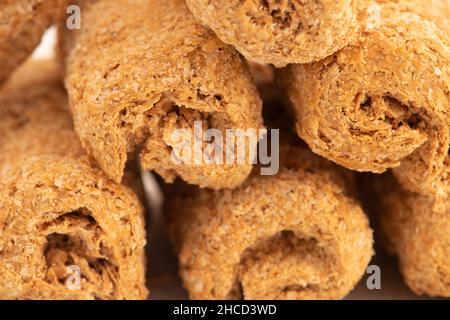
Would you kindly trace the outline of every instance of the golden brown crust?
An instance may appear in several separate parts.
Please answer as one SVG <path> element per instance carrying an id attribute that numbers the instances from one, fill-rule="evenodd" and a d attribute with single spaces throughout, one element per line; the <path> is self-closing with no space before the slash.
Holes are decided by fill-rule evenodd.
<path id="1" fill-rule="evenodd" d="M 44 32 L 63 12 L 64 5 L 67 0 L 0 0 L 0 84 L 28 57 L 38 45 Z"/>
<path id="2" fill-rule="evenodd" d="M 221 40 L 236 47 L 246 58 L 273 64 L 279 67 L 292 63 L 308 63 L 320 60 L 334 53 L 348 44 L 356 34 L 357 28 L 357 0 L 324 0 L 318 1 L 306 0 L 285 0 L 281 1 L 273 0 L 187 0 L 187 4 L 194 15 L 202 24 L 212 29 Z"/>
<path id="3" fill-rule="evenodd" d="M 364 27 L 358 39 L 334 55 L 314 64 L 290 66 L 283 73 L 283 82 L 287 88 L 289 98 L 297 117 L 297 130 L 300 137 L 304 139 L 315 152 L 350 169 L 379 173 L 391 168 L 404 186 L 416 192 L 440 194 L 444 187 L 442 183 L 449 143 L 448 115 L 450 79 L 450 35 L 448 25 L 441 21 L 448 21 L 449 4 L 441 0 L 426 1 L 420 0 L 398 0 L 394 1 L 367 1 L 362 20 Z M 368 15 L 378 10 L 380 14 L 379 21 Z"/>
<path id="4" fill-rule="evenodd" d="M 383 238 L 389 251 L 398 256 L 400 270 L 407 284 L 416 294 L 443 297 L 450 297 L 450 209 L 448 204 L 445 211 L 433 211 L 433 199 L 418 195 L 404 190 L 392 180 L 384 183 L 383 193 L 379 194 L 381 206 L 380 211 L 381 217 L 380 222 Z M 386 183 L 390 183 L 390 188 L 386 188 Z"/>
<path id="5" fill-rule="evenodd" d="M 170 215 L 169 230 L 180 260 L 180 276 L 192 299 L 340 299 L 349 293 L 363 274 L 372 254 L 372 236 L 367 219 L 359 205 L 351 196 L 352 192 L 347 175 L 326 161 L 319 160 L 308 151 L 295 147 L 283 147 L 283 166 L 277 176 L 254 176 L 237 189 L 229 191 L 216 191 L 198 190 L 192 195 L 183 196 L 181 192 L 171 192 L 166 209 Z"/>
<path id="6" fill-rule="evenodd" d="M 171 152 L 174 142 L 171 135 L 176 128 L 192 129 L 195 120 L 202 121 L 205 127 L 212 127 L 223 131 L 227 128 L 258 128 L 262 127 L 261 110 L 261 101 L 242 60 L 233 48 L 223 44 L 209 31 L 197 24 L 182 0 L 131 0 L 112 2 L 102 0 L 84 10 L 83 28 L 80 33 L 65 43 L 75 43 L 67 59 L 66 81 L 77 132 L 89 153 L 94 156 L 103 170 L 116 181 L 120 181 L 127 156 L 140 148 L 140 157 L 144 169 L 154 170 L 169 182 L 178 176 L 190 183 L 213 188 L 234 187 L 242 183 L 251 171 L 251 165 L 177 165 L 171 159 Z"/>
<path id="7" fill-rule="evenodd" d="M 145 235 L 143 210 L 136 196 L 130 189 L 116 184 L 103 175 L 100 170 L 92 168 L 73 130 L 71 117 L 66 106 L 67 97 L 61 84 L 56 77 L 55 66 L 47 62 L 29 62 L 14 75 L 12 83 L 5 86 L 0 95 L 0 269 L 2 273 L 0 280 L 0 299 L 143 299 L 147 297 L 145 285 Z M 73 290 L 66 286 L 66 282 L 79 271 L 69 269 L 72 265 L 81 271 L 80 289 Z M 21 84 L 19 79 L 25 79 L 25 74 L 34 80 Z M 41 76 L 40 83 L 37 75 Z"/>

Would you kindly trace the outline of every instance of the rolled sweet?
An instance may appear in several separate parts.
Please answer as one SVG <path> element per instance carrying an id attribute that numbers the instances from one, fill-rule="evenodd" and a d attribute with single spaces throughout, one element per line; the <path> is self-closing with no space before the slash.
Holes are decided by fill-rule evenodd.
<path id="1" fill-rule="evenodd" d="M 353 0 L 298 1 L 285 1 L 267 0 L 263 1 L 251 0 L 187 0 L 188 6 L 199 22 L 213 30 L 221 40 L 236 47 L 246 58 L 272 64 L 280 68 L 291 63 L 310 63 L 325 58 L 347 45 L 356 34 L 358 28 L 357 19 L 357 1 Z"/>
<path id="2" fill-rule="evenodd" d="M 363 29 L 358 39 L 337 53 L 316 63 L 303 65 L 292 65 L 282 72 L 280 80 L 285 89 L 296 116 L 298 135 L 305 140 L 314 152 L 352 170 L 380 173 L 393 167 L 396 176 L 406 188 L 416 192 L 436 194 L 441 197 L 446 184 L 443 180 L 443 172 L 449 149 L 448 115 L 450 79 L 450 35 L 448 21 L 450 6 L 447 1 L 400 0 L 396 1 L 366 1 L 367 9 L 361 21 Z"/>
<path id="3" fill-rule="evenodd" d="M 67 0 L 0 0 L 0 86 L 8 77 L 33 51 L 38 45 L 45 30 L 64 13 L 64 5 Z"/>
<path id="4" fill-rule="evenodd" d="M 379 211 L 381 234 L 389 252 L 397 256 L 400 270 L 406 283 L 416 294 L 437 297 L 450 297 L 450 209 L 447 204 L 446 211 L 433 211 L 433 200 L 428 197 L 415 194 L 407 191 L 391 181 L 390 188 L 385 187 L 379 196 L 381 207 Z"/>
<path id="5" fill-rule="evenodd" d="M 169 215 L 169 232 L 179 258 L 179 269 L 183 284 L 192 299 L 340 299 L 347 295 L 363 275 L 372 255 L 372 233 L 367 219 L 360 206 L 354 198 L 350 176 L 327 162 L 318 159 L 309 152 L 298 147 L 285 147 L 282 152 L 287 156 L 277 176 L 253 176 L 237 189 L 217 191 L 201 190 L 172 190 L 167 196 L 167 211 Z"/>
<path id="6" fill-rule="evenodd" d="M 145 258 L 144 249 L 146 242 L 143 209 L 136 195 L 130 188 L 114 183 L 99 170 L 92 167 L 73 130 L 71 117 L 67 105 L 67 97 L 62 85 L 55 76 L 59 74 L 54 64 L 47 62 L 28 62 L 12 78 L 0 93 L 0 268 L 0 299 L 145 299 L 148 293 L 145 284 Z M 28 77 L 33 78 L 32 82 L 22 81 Z M 41 81 L 37 80 L 39 74 Z"/>
<path id="7" fill-rule="evenodd" d="M 261 101 L 244 62 L 235 50 L 219 41 L 212 32 L 197 24 L 182 0 L 143 0 L 111 1 L 99 0 L 83 9 L 83 28 L 76 35 L 69 32 L 66 42 L 68 49 L 66 86 L 68 90 L 76 130 L 85 148 L 97 161 L 102 169 L 117 182 L 121 180 L 128 155 L 139 153 L 142 167 L 147 170 L 154 170 L 169 183 L 178 177 L 190 183 L 212 188 L 232 188 L 242 183 L 250 173 L 252 166 L 249 162 L 239 164 L 234 162 L 205 164 L 207 161 L 184 161 L 180 163 L 173 161 L 172 152 L 177 143 L 173 133 L 179 129 L 192 131 L 196 123 L 201 123 L 204 129 L 217 129 L 225 136 L 226 129 L 262 128 Z M 201 146 L 205 147 L 207 143 L 203 141 Z"/>

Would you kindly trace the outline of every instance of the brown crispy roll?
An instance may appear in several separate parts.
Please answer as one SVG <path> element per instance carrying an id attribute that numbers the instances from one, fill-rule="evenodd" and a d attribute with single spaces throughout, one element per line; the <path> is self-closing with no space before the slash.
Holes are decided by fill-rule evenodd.
<path id="1" fill-rule="evenodd" d="M 297 129 L 299 136 L 307 142 L 313 151 L 350 169 L 380 173 L 392 167 L 403 185 L 413 191 L 441 195 L 447 187 L 445 167 L 449 146 L 449 115 L 450 61 L 449 2 L 442 0 L 399 0 L 395 1 L 367 1 L 362 21 L 363 31 L 357 40 L 337 53 L 317 63 L 289 66 L 282 74 L 282 80 L 297 118 Z"/>
<path id="2" fill-rule="evenodd" d="M 182 0 L 144 0 L 109 1 L 101 0 L 83 10 L 84 16 L 82 32 L 67 40 L 68 45 L 73 44 L 67 60 L 66 81 L 76 128 L 84 146 L 108 175 L 116 181 L 120 181 L 128 154 L 139 152 L 143 169 L 154 170 L 169 182 L 178 176 L 190 183 L 212 188 L 232 188 L 242 183 L 251 171 L 251 164 L 210 164 L 174 163 L 170 156 L 175 143 L 172 135 L 175 129 L 193 129 L 195 121 L 202 121 L 204 128 L 214 128 L 224 132 L 227 128 L 235 129 L 260 128 L 262 124 L 260 98 L 242 59 L 232 47 L 223 44 L 211 32 L 197 24 Z"/>
<path id="3" fill-rule="evenodd" d="M 146 242 L 143 210 L 136 196 L 129 188 L 113 183 L 98 169 L 93 169 L 84 153 L 72 127 L 72 121 L 67 106 L 67 97 L 57 77 L 58 71 L 50 62 L 30 62 L 12 77 L 0 94 L 0 299 L 146 299 L 144 246 Z M 21 81 L 29 76 L 33 81 Z"/>
<path id="4" fill-rule="evenodd" d="M 354 287 L 363 274 L 372 255 L 372 234 L 366 217 L 359 205 L 352 196 L 353 192 L 350 176 L 325 161 L 320 160 L 305 149 L 294 147 L 284 147 L 285 160 L 277 176 L 253 176 L 237 189 L 221 191 L 195 190 L 172 190 L 168 196 L 167 210 L 170 215 L 169 231 L 179 257 L 180 275 L 192 299 L 340 299 L 347 295 Z"/>
<path id="5" fill-rule="evenodd" d="M 221 40 L 236 47 L 246 58 L 273 64 L 279 67 L 292 63 L 308 63 L 322 59 L 334 53 L 349 43 L 356 34 L 357 26 L 357 0 L 324 0 L 320 1 L 302 0 L 263 0 L 187 0 L 187 4 L 194 15 L 200 22 L 214 31 Z"/>
<path id="6" fill-rule="evenodd" d="M 32 53 L 39 43 L 44 32 L 57 18 L 63 14 L 66 0 L 0 0 L 0 85 L 10 75 L 15 68 L 25 61 L 28 56 Z"/>
<path id="7" fill-rule="evenodd" d="M 384 186 L 379 196 L 381 207 L 379 211 L 381 215 L 380 222 L 382 239 L 387 245 L 387 249 L 392 253 L 398 256 L 400 270 L 407 284 L 416 294 L 433 296 L 450 297 L 450 209 L 447 204 L 445 211 L 434 211 L 432 199 L 409 192 L 402 188 L 391 179 L 387 179 L 387 181 L 383 181 Z"/>

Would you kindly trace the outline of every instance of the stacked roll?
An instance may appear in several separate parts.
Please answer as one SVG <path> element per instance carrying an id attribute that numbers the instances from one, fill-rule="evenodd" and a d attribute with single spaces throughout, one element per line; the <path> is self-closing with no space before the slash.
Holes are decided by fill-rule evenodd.
<path id="1" fill-rule="evenodd" d="M 246 58 L 272 64 L 279 67 L 292 63 L 308 63 L 320 60 L 334 53 L 348 44 L 357 33 L 358 28 L 357 13 L 357 1 L 350 0 L 294 1 L 285 1 L 267 0 L 263 1 L 249 0 L 242 1 L 236 0 L 186 0 L 191 11 L 200 23 L 212 29 L 223 42 L 230 44 L 237 48 Z"/>
<path id="2" fill-rule="evenodd" d="M 38 45 L 44 32 L 51 24 L 56 22 L 64 13 L 66 0 L 0 0 L 0 86 L 8 77 L 33 51 Z"/>
<path id="3" fill-rule="evenodd" d="M 335 54 L 316 63 L 290 66 L 283 72 L 283 83 L 296 117 L 298 135 L 307 142 L 314 152 L 353 170 L 380 173 L 392 168 L 396 176 L 407 189 L 427 195 L 433 194 L 438 200 L 436 206 L 441 207 L 449 192 L 445 166 L 449 149 L 448 108 L 449 104 L 450 72 L 450 35 L 448 21 L 450 6 L 445 0 L 424 1 L 420 0 L 401 1 L 366 1 L 362 3 L 361 14 L 362 31 L 357 40 Z"/>
<path id="4" fill-rule="evenodd" d="M 379 177 L 372 176 L 365 180 L 365 187 L 370 192 L 372 201 L 371 212 L 377 219 L 377 239 L 381 249 L 385 249 L 390 254 L 398 257 L 399 267 L 407 285 L 418 295 L 426 295 L 434 297 L 450 297 L 450 221 L 449 216 L 450 210 L 448 206 L 442 211 L 433 210 L 433 198 L 416 194 L 406 190 L 390 175 L 383 175 Z"/>
<path id="5" fill-rule="evenodd" d="M 137 196 L 130 188 L 114 183 L 98 170 L 92 167 L 89 159 L 84 153 L 72 126 L 72 121 L 67 106 L 67 97 L 59 80 L 59 72 L 52 62 L 29 62 L 17 72 L 0 93 L 0 299 L 143 299 L 147 297 L 147 290 L 145 286 L 145 234 L 143 210 Z"/>
<path id="6" fill-rule="evenodd" d="M 364 273 L 372 255 L 372 234 L 366 217 L 359 204 L 353 197 L 354 192 L 351 176 L 323 160 L 319 159 L 301 147 L 284 145 L 282 153 L 284 158 L 281 170 L 276 176 L 253 176 L 237 189 L 225 191 L 200 190 L 193 188 L 175 188 L 168 192 L 169 201 L 167 207 L 170 234 L 180 260 L 180 276 L 192 299 L 340 299 L 347 295 Z"/>
<path id="7" fill-rule="evenodd" d="M 243 61 L 232 47 L 225 45 L 216 38 L 213 33 L 196 23 L 183 0 L 146 0 L 112 1 L 100 0 L 84 6 L 84 27 L 75 37 L 71 32 L 66 39 L 68 55 L 66 73 L 66 82 L 76 130 L 85 148 L 97 161 L 102 169 L 117 182 L 121 181 L 127 156 L 139 152 L 142 168 L 158 172 L 168 183 L 179 177 L 190 183 L 215 189 L 236 187 L 246 179 L 252 168 L 250 161 L 238 163 L 205 164 L 206 160 L 175 162 L 172 157 L 172 151 L 179 141 L 172 135 L 177 129 L 193 131 L 196 123 L 200 123 L 203 130 L 214 128 L 225 134 L 226 129 L 262 128 L 260 98 Z M 199 141 L 205 147 L 205 141 Z M 231 145 L 225 148 L 235 148 Z"/>

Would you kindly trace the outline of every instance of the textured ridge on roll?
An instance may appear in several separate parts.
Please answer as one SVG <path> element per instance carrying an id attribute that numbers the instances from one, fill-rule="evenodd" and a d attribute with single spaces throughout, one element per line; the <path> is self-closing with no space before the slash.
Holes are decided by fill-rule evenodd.
<path id="1" fill-rule="evenodd" d="M 325 161 L 320 160 L 308 151 L 295 147 L 284 147 L 283 152 L 285 158 L 282 168 L 277 176 L 253 176 L 240 187 L 232 191 L 184 190 L 172 190 L 168 195 L 167 211 L 170 215 L 169 231 L 179 257 L 181 278 L 192 299 L 340 299 L 347 295 L 363 275 L 372 255 L 372 234 L 366 217 L 359 205 L 352 197 L 353 191 L 350 176 Z"/>
<path id="2" fill-rule="evenodd" d="M 399 0 L 395 1 L 367 1 L 362 21 L 364 28 L 356 41 L 332 56 L 313 64 L 289 66 L 281 75 L 297 119 L 298 134 L 309 144 L 313 151 L 350 169 L 380 173 L 393 167 L 395 174 L 405 187 L 415 192 L 435 194 L 439 197 L 446 197 L 448 187 L 446 165 L 449 146 L 449 131 L 450 45 L 449 19 L 450 7 L 447 1 Z"/>
<path id="3" fill-rule="evenodd" d="M 398 256 L 400 270 L 407 284 L 416 294 L 433 296 L 450 297 L 450 209 L 448 204 L 445 211 L 434 211 L 432 199 L 409 192 L 405 190 L 391 179 L 386 178 L 382 183 L 383 187 L 379 188 L 383 192 L 378 194 L 381 206 L 379 210 L 382 240 L 386 242 L 388 251 L 393 254 Z"/>
<path id="4" fill-rule="evenodd" d="M 292 63 L 308 63 L 322 59 L 334 53 L 348 44 L 356 34 L 357 28 L 357 1 L 351 0 L 324 0 L 320 1 L 302 0 L 266 0 L 262 1 L 254 0 L 187 0 L 187 4 L 194 15 L 200 22 L 214 31 L 221 40 L 236 47 L 246 58 L 273 64 L 279 67 Z"/>
<path id="5" fill-rule="evenodd" d="M 72 121 L 67 106 L 67 98 L 61 83 L 57 80 L 58 70 L 49 62 L 29 62 L 16 73 L 0 93 L 0 271 L 0 299 L 143 299 L 147 297 L 145 285 L 145 259 L 144 255 L 145 235 L 143 210 L 135 194 L 129 188 L 113 183 L 99 170 L 91 167 L 72 128 Z"/>
<path id="6" fill-rule="evenodd" d="M 0 0 L 0 86 L 4 80 L 29 56 L 38 45 L 45 30 L 63 14 L 64 5 L 67 0 Z"/>
<path id="7" fill-rule="evenodd" d="M 227 128 L 235 129 L 260 128 L 262 124 L 260 98 L 243 61 L 233 48 L 222 43 L 211 32 L 197 24 L 182 0 L 130 0 L 115 2 L 101 0 L 84 10 L 84 27 L 78 35 L 69 35 L 66 43 L 74 45 L 67 60 L 66 81 L 77 132 L 89 153 L 94 156 L 103 170 L 116 181 L 120 181 L 128 154 L 139 152 L 143 169 L 154 170 L 169 182 L 178 176 L 190 183 L 212 188 L 232 188 L 242 183 L 251 171 L 251 164 L 200 165 L 175 164 L 170 157 L 175 142 L 171 135 L 176 128 L 192 129 L 195 121 L 202 121 L 204 128 L 215 128 L 224 133 Z"/>

